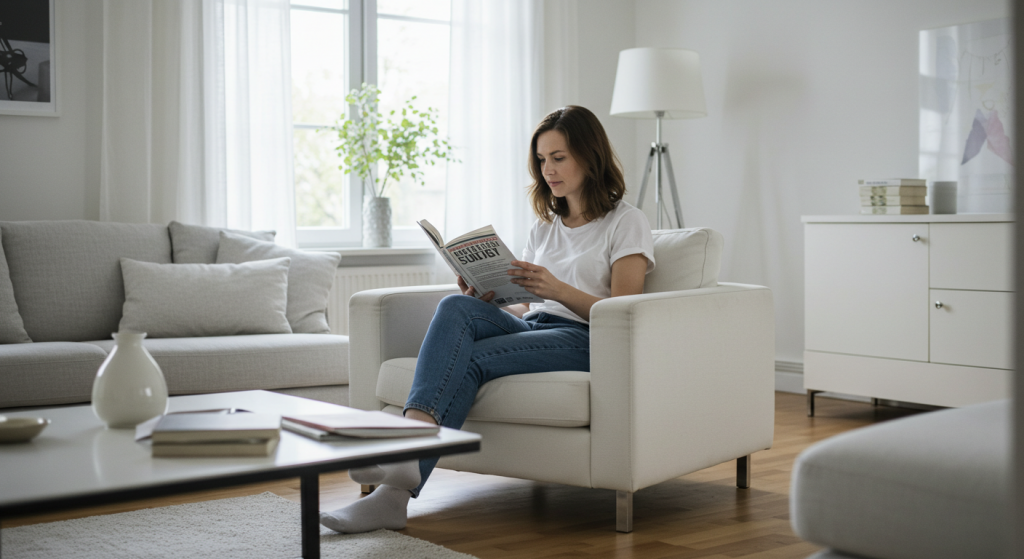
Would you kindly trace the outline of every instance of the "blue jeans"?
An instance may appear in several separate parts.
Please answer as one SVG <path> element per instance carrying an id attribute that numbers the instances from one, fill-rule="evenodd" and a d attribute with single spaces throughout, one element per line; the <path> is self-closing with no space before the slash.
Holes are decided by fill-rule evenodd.
<path id="1" fill-rule="evenodd" d="M 589 325 L 541 312 L 525 320 L 472 297 L 463 295 L 451 295 L 442 299 L 432 320 L 418 356 L 413 385 L 404 410 L 415 409 L 431 415 L 439 425 L 457 429 L 463 425 L 480 387 L 488 381 L 509 375 L 566 370 L 590 371 Z M 417 497 L 439 458 L 420 459 L 421 484 L 411 492 Z"/>

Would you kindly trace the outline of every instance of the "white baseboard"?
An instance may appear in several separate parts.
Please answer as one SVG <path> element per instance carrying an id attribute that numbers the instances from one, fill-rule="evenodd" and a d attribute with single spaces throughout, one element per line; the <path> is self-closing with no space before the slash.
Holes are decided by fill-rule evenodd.
<path id="1" fill-rule="evenodd" d="M 805 392 L 803 384 L 803 363 L 797 362 L 776 360 L 775 365 L 775 391 L 782 392 L 804 394 Z"/>
<path id="2" fill-rule="evenodd" d="M 775 363 L 775 391 L 780 392 L 799 394 L 807 394 L 804 386 L 803 367 L 803 363 L 777 360 Z M 818 393 L 819 396 L 859 402 L 872 402 L 871 398 L 860 396 L 846 394 L 826 392 Z"/>
<path id="3" fill-rule="evenodd" d="M 775 375 L 775 390 L 778 392 L 801 394 L 805 393 L 803 382 L 803 375 L 796 373 L 776 370 Z"/>

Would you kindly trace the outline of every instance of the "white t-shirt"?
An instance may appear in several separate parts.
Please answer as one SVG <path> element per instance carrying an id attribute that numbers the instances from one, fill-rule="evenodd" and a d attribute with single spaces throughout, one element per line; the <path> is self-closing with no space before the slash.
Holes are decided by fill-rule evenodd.
<path id="1" fill-rule="evenodd" d="M 624 201 L 619 201 L 615 208 L 602 217 L 575 228 L 566 227 L 557 215 L 551 224 L 538 219 L 531 229 L 527 245 L 523 252 L 523 260 L 545 267 L 558 279 L 596 297 L 607 298 L 611 296 L 611 276 L 612 264 L 622 257 L 634 254 L 643 254 L 648 261 L 646 274 L 654 270 L 653 239 L 649 222 L 643 212 Z M 532 303 L 524 318 L 542 312 L 581 322 L 589 323 L 553 299 L 542 303 Z"/>

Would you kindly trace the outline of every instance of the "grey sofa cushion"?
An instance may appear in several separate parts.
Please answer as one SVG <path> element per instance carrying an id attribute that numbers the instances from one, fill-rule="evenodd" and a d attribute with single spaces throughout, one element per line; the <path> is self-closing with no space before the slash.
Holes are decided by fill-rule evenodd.
<path id="1" fill-rule="evenodd" d="M 330 333 L 326 318 L 326 309 L 330 292 L 341 256 L 337 253 L 301 251 L 279 246 L 273 243 L 260 241 L 228 232 L 221 232 L 217 263 L 241 263 L 283 257 L 292 258 L 288 274 L 288 301 L 287 317 L 294 333 Z"/>
<path id="2" fill-rule="evenodd" d="M 286 388 L 348 384 L 348 336 L 301 334 L 265 334 L 261 335 L 219 337 L 147 339 L 142 343 L 161 367 L 171 394 L 186 394 L 261 389 L 271 390 Z M 113 340 L 88 342 L 109 352 L 115 344 Z"/>
<path id="3" fill-rule="evenodd" d="M 107 355 L 103 350 L 90 344 L 66 342 L 38 342 L 29 344 L 16 344 L 3 346 L 0 351 L 0 407 L 52 405 L 90 401 L 93 381 L 100 366 Z"/>
<path id="4" fill-rule="evenodd" d="M 171 263 L 171 247 L 167 228 L 161 225 L 112 223 L 84 221 L 28 221 L 24 222 L 0 222 L 0 232 L 20 313 L 27 333 L 34 342 L 59 341 L 81 341 L 107 338 L 118 329 L 124 301 L 124 291 L 119 259 L 123 257 L 146 262 Z"/>
<path id="5" fill-rule="evenodd" d="M 217 254 L 220 241 L 219 234 L 222 230 L 229 231 L 236 234 L 260 240 L 274 242 L 276 231 L 246 231 L 184 224 L 173 220 L 168 226 L 173 252 L 173 263 L 189 263 L 212 264 L 217 261 Z"/>
<path id="6" fill-rule="evenodd" d="M 8 267 L 2 243 L 2 231 L 0 231 L 0 344 L 25 343 L 32 342 L 25 330 L 23 321 L 19 313 L 11 281 Z"/>
<path id="7" fill-rule="evenodd" d="M 283 258 L 240 264 L 153 264 L 122 258 L 121 265 L 125 288 L 125 304 L 119 329 L 146 332 L 150 338 L 221 336 L 248 334 L 292 333 L 286 316 L 289 258 Z"/>
<path id="8" fill-rule="evenodd" d="M 326 402 L 348 407 L 349 405 L 349 385 L 331 385 L 329 386 L 301 387 L 294 388 L 276 389 L 273 392 Z"/>
<path id="9" fill-rule="evenodd" d="M 1008 400 L 934 412 L 843 433 L 810 447 L 798 457 L 794 465 L 790 498 L 791 521 L 796 534 L 811 542 L 849 554 L 883 558 L 916 558 L 1009 557 L 1009 527 L 1006 523 L 1010 492 L 1010 432 L 1012 409 Z"/>

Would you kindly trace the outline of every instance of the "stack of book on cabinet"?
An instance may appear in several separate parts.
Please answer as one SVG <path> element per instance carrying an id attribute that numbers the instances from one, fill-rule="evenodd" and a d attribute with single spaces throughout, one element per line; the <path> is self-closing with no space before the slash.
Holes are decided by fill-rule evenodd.
<path id="1" fill-rule="evenodd" d="M 861 201 L 861 214 L 876 215 L 898 215 L 929 214 L 929 208 L 926 202 L 926 194 L 927 188 L 925 179 L 878 179 L 876 180 L 859 180 L 859 189 Z"/>
<path id="2" fill-rule="evenodd" d="M 267 456 L 273 453 L 280 439 L 280 415 L 249 413 L 181 413 L 162 416 L 152 429 L 152 455 L 156 457 L 187 456 Z"/>

